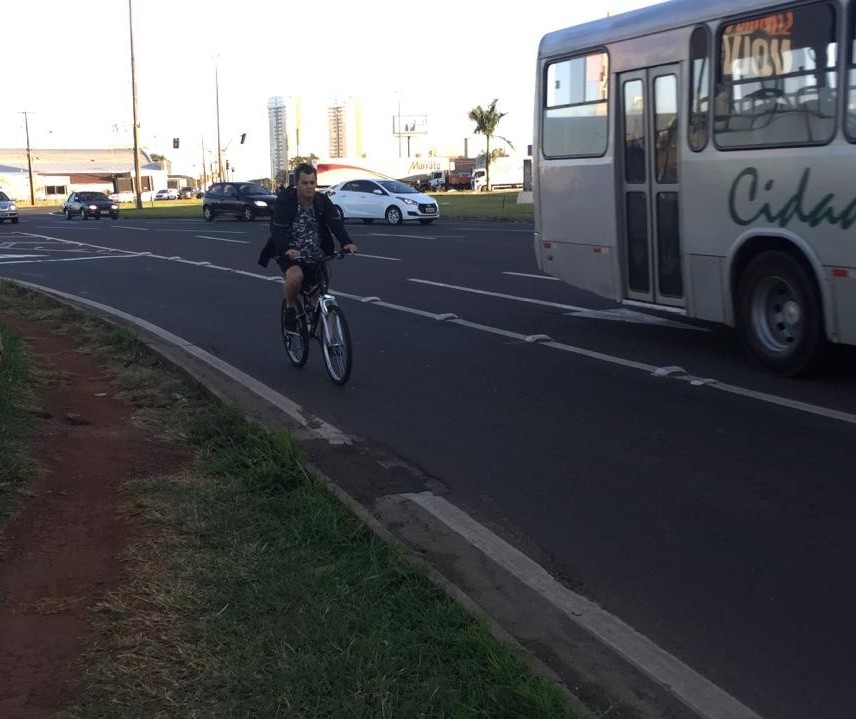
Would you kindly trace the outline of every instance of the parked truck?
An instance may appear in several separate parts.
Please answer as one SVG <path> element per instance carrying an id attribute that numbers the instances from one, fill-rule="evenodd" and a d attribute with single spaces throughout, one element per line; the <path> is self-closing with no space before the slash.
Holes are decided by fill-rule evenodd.
<path id="1" fill-rule="evenodd" d="M 460 171 L 446 170 L 439 170 L 432 172 L 428 182 L 428 189 L 435 192 L 453 190 L 467 190 L 471 189 L 472 178 L 470 173 Z"/>
<path id="2" fill-rule="evenodd" d="M 522 188 L 524 181 L 523 159 L 506 156 L 493 158 L 490 164 L 490 184 L 492 189 Z M 487 190 L 487 175 L 482 159 L 482 166 L 473 169 L 471 183 L 472 189 L 477 192 L 483 192 Z"/>

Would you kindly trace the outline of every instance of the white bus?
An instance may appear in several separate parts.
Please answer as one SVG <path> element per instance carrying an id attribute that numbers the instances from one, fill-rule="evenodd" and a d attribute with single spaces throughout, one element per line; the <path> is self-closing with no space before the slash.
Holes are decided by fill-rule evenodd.
<path id="1" fill-rule="evenodd" d="M 551 33 L 542 37 L 538 54 L 534 150 L 535 252 L 541 270 L 606 298 L 681 312 L 689 316 L 736 326 L 749 353 L 762 366 L 778 374 L 795 375 L 814 365 L 827 341 L 856 345 L 856 27 L 856 0 L 781 2 L 737 0 L 675 0 Z"/>

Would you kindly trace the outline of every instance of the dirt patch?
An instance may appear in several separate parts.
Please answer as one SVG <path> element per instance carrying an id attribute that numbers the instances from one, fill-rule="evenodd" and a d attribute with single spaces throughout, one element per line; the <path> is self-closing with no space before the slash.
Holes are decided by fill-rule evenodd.
<path id="1" fill-rule="evenodd" d="M 64 709 L 76 692 L 82 675 L 79 660 L 93 634 L 90 618 L 92 608 L 122 580 L 122 551 L 143 536 L 143 529 L 120 511 L 119 487 L 128 480 L 176 470 L 188 462 L 188 449 L 159 441 L 132 423 L 132 408 L 116 396 L 116 391 L 97 357 L 80 353 L 70 337 L 54 333 L 49 323 L 4 316 L 4 320 L 24 338 L 30 352 L 41 360 L 46 370 L 60 373 L 61 381 L 43 392 L 32 451 L 41 467 L 40 478 L 27 489 L 23 505 L 0 533 L 0 715 L 5 719 L 39 719 Z"/>

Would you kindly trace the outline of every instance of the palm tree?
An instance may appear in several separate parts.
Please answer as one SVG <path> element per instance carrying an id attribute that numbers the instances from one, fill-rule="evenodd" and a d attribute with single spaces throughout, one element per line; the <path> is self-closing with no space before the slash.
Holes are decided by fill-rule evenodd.
<path id="1" fill-rule="evenodd" d="M 486 174 L 486 188 L 490 191 L 490 176 L 489 169 L 491 156 L 490 145 L 491 138 L 494 134 L 499 122 L 507 113 L 502 113 L 497 111 L 496 106 L 499 99 L 494 99 L 486 109 L 479 105 L 472 109 L 469 113 L 469 118 L 476 123 L 475 134 L 484 134 L 486 138 L 485 166 Z M 500 138 L 507 142 L 505 138 Z"/>

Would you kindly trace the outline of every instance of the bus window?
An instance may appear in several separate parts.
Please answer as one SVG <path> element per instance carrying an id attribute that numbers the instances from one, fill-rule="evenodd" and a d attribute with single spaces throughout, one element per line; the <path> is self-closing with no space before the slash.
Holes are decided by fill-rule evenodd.
<path id="1" fill-rule="evenodd" d="M 624 145 L 625 182 L 629 184 L 638 184 L 646 182 L 645 159 L 645 125 L 643 84 L 642 80 L 631 80 L 624 83 L 624 124 L 625 132 Z"/>
<path id="2" fill-rule="evenodd" d="M 706 147 L 708 139 L 708 119 L 710 84 L 709 71 L 710 41 L 710 34 L 707 26 L 700 26 L 693 31 L 690 42 L 690 88 L 687 138 L 690 148 L 694 151 L 700 151 Z"/>
<path id="3" fill-rule="evenodd" d="M 851 3 L 850 32 L 849 68 L 847 77 L 848 87 L 848 91 L 847 104 L 845 114 L 845 133 L 848 139 L 852 142 L 856 142 L 856 8 Z"/>
<path id="4" fill-rule="evenodd" d="M 722 27 L 718 40 L 720 52 L 714 107 L 714 136 L 717 146 L 722 149 L 827 143 L 835 133 L 837 44 L 835 40 L 835 12 L 826 2 L 783 9 L 773 14 L 746 17 L 730 21 Z"/>
<path id="5" fill-rule="evenodd" d="M 677 146 L 677 79 L 675 75 L 661 75 L 654 80 L 655 160 L 656 182 L 663 184 L 674 184 L 678 183 Z"/>
<path id="6" fill-rule="evenodd" d="M 607 104 L 608 96 L 608 57 L 606 53 L 596 53 L 552 63 L 547 66 L 542 135 L 542 149 L 546 157 L 600 156 L 606 152 L 608 132 Z"/>

